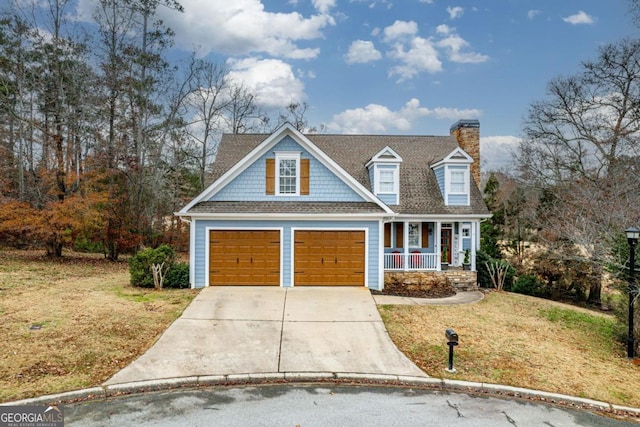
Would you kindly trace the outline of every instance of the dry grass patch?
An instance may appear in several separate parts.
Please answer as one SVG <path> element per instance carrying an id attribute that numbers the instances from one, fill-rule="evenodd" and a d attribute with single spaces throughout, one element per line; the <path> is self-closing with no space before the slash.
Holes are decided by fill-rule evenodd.
<path id="1" fill-rule="evenodd" d="M 98 385 L 143 353 L 184 309 L 198 292 L 191 290 L 156 290 L 135 288 L 129 285 L 128 267 L 125 262 L 112 263 L 96 255 L 72 254 L 57 262 L 43 258 L 41 252 L 0 251 L 0 334 L 3 338 L 0 344 L 0 402 L 94 386 Z M 41 329 L 31 329 L 33 325 L 39 325 Z"/>
<path id="2" fill-rule="evenodd" d="M 382 306 L 378 309 L 395 344 L 423 370 L 433 377 L 502 384 L 542 390 L 595 399 L 618 404 L 640 407 L 640 367 L 628 362 L 623 346 L 616 341 L 614 329 L 615 322 L 612 317 L 571 306 L 517 294 L 493 292 L 478 304 L 455 306 Z M 454 328 L 460 337 L 460 345 L 456 348 L 455 361 L 456 375 L 445 372 L 448 351 L 443 332 L 448 328 Z"/>

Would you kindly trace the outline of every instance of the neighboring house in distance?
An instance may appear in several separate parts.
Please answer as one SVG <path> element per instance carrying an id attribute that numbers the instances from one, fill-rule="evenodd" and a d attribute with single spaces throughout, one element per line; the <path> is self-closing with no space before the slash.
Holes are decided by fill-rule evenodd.
<path id="1" fill-rule="evenodd" d="M 462 120 L 453 125 L 448 136 L 405 136 L 302 134 L 287 123 L 271 134 L 225 134 L 221 141 L 213 173 L 213 183 L 176 214 L 190 221 L 190 273 L 192 287 L 219 285 L 271 285 L 284 287 L 310 285 L 354 285 L 383 290 L 386 272 L 442 272 L 445 261 L 455 268 L 461 266 L 466 250 L 470 254 L 471 272 L 475 271 L 475 256 L 480 237 L 480 221 L 490 216 L 477 185 L 480 179 L 479 124 L 478 120 Z"/>

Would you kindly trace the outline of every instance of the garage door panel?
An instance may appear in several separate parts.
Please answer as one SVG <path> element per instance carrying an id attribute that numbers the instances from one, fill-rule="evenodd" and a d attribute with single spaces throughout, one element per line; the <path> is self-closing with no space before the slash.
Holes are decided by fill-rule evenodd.
<path id="1" fill-rule="evenodd" d="M 209 285 L 280 285 L 280 232 L 276 230 L 210 230 L 209 275 Z"/>
<path id="2" fill-rule="evenodd" d="M 305 230 L 295 231 L 294 246 L 294 285 L 364 285 L 365 235 L 364 231 L 318 230 L 309 231 Z"/>

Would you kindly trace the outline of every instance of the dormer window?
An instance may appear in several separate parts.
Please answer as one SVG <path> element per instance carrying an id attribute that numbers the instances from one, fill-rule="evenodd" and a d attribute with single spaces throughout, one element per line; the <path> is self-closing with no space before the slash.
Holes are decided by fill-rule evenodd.
<path id="1" fill-rule="evenodd" d="M 470 192 L 471 186 L 470 169 L 473 159 L 461 149 L 457 148 L 447 156 L 441 160 L 431 165 L 433 170 L 446 206 L 470 206 Z"/>
<path id="2" fill-rule="evenodd" d="M 377 182 L 377 187 L 376 193 L 383 194 L 393 194 L 397 193 L 397 182 L 398 168 L 394 167 L 390 169 L 383 169 L 379 168 L 377 172 L 378 179 Z"/>
<path id="3" fill-rule="evenodd" d="M 467 194 L 466 185 L 468 181 L 467 177 L 466 177 L 468 169 L 466 170 L 450 170 L 450 194 Z"/>
<path id="4" fill-rule="evenodd" d="M 403 160 L 394 150 L 387 146 L 375 155 L 366 165 L 369 170 L 371 182 L 371 186 L 375 194 L 384 202 L 390 205 L 395 205 L 399 204 L 400 185 L 400 178 L 399 170 Z"/>

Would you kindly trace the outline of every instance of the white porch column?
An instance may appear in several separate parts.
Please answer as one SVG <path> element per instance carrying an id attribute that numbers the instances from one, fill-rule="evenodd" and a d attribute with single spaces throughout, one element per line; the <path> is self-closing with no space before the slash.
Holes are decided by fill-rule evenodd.
<path id="1" fill-rule="evenodd" d="M 476 271 L 476 262 L 477 244 L 476 237 L 479 233 L 479 225 L 480 225 L 479 221 L 474 221 L 471 225 L 471 237 L 470 235 L 471 241 L 470 240 L 471 248 L 471 271 Z"/>
<path id="2" fill-rule="evenodd" d="M 189 219 L 189 227 L 190 239 L 189 250 L 190 286 L 192 289 L 196 287 L 196 261 L 195 256 L 196 250 L 195 246 L 196 238 L 196 219 Z M 206 252 L 207 259 L 209 255 L 209 248 L 205 248 Z"/>
<path id="3" fill-rule="evenodd" d="M 379 252 L 378 257 L 378 289 L 380 290 L 384 289 L 384 271 L 385 257 L 384 252 L 385 246 L 384 242 L 385 238 L 384 232 L 385 224 L 384 220 L 380 220 L 378 234 L 379 234 L 378 243 L 379 241 L 378 248 Z M 371 288 L 373 284 L 369 283 L 369 288 Z"/>
<path id="4" fill-rule="evenodd" d="M 404 271 L 408 271 L 408 253 L 409 247 L 408 249 L 409 239 L 409 224 L 407 220 L 403 221 L 403 255 L 403 267 Z"/>
<path id="5" fill-rule="evenodd" d="M 437 262 L 436 263 L 437 271 L 441 271 L 441 221 L 437 221 L 436 223 L 435 238 L 436 245 L 435 249 L 436 253 L 436 258 Z"/>

